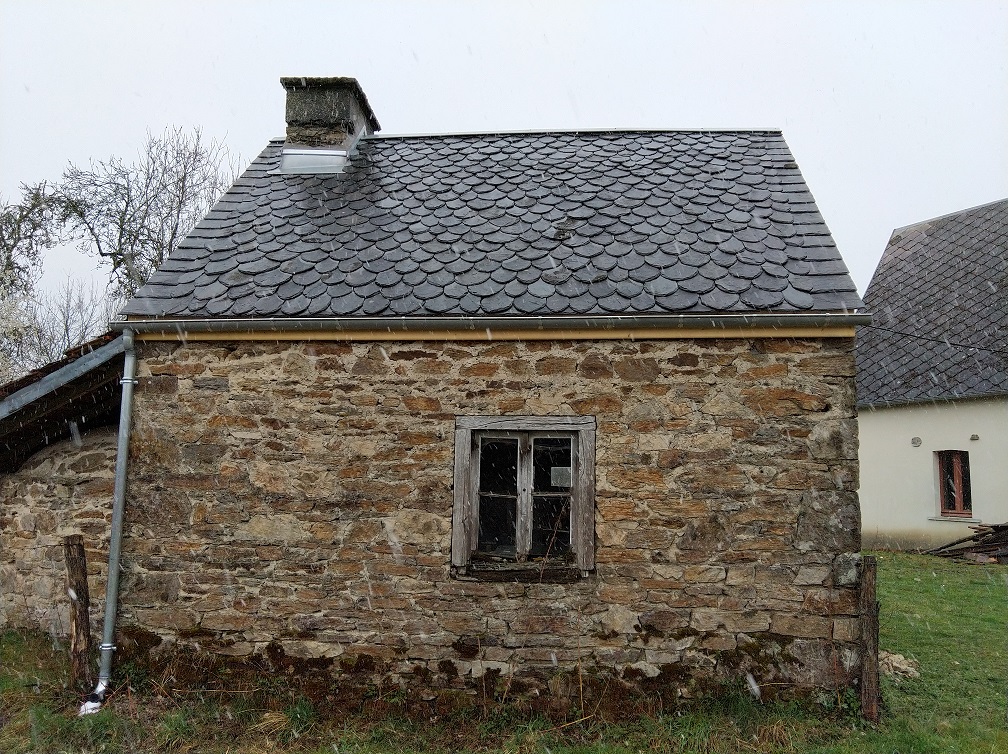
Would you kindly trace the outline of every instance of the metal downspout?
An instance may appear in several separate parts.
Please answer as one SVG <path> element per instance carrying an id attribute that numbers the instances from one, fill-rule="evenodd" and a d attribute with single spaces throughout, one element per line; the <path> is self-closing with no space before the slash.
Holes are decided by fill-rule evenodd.
<path id="1" fill-rule="evenodd" d="M 80 709 L 80 715 L 97 712 L 101 707 L 110 684 L 113 651 L 117 648 L 113 644 L 117 611 L 121 542 L 124 514 L 133 393 L 136 382 L 136 357 L 132 330 L 126 329 L 123 333 L 125 353 L 122 382 L 122 392 L 115 473 L 113 508 L 109 550 L 108 574 L 106 588 L 103 634 L 100 648 L 100 661 L 98 681 L 95 689 L 85 700 Z"/>

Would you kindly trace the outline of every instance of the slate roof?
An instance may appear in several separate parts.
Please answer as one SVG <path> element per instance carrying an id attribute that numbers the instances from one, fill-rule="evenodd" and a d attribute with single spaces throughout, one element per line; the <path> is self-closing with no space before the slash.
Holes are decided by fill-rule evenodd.
<path id="1" fill-rule="evenodd" d="M 859 328 L 856 347 L 858 404 L 862 406 L 900 404 L 929 401 L 1008 395 L 1008 199 L 898 229 L 893 233 L 864 297 L 874 319 L 871 326 Z"/>
<path id="2" fill-rule="evenodd" d="M 176 318 L 506 316 L 850 311 L 863 305 L 799 169 L 779 132 L 636 131 L 450 135 L 403 137 L 374 136 L 363 139 L 351 164 L 339 175 L 277 175 L 282 141 L 273 141 L 123 310 L 132 317 Z"/>

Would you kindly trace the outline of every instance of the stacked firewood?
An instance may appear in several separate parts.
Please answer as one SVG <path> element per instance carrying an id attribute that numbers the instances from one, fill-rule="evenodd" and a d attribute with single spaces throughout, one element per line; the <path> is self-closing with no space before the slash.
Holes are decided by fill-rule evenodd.
<path id="1" fill-rule="evenodd" d="M 958 558 L 974 562 L 987 563 L 991 562 L 1008 563 L 1008 523 L 989 525 L 982 524 L 968 527 L 976 533 L 970 536 L 962 538 L 927 551 L 927 553 L 944 557 Z"/>

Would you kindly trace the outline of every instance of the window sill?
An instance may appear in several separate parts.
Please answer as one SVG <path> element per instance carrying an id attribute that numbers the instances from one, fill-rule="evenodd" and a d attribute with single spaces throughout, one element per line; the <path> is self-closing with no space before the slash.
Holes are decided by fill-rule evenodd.
<path id="1" fill-rule="evenodd" d="M 934 521 L 960 523 L 982 523 L 982 520 L 977 518 L 962 516 L 932 516 L 927 520 Z"/>
<path id="2" fill-rule="evenodd" d="M 509 562 L 505 563 L 472 562 L 465 568 L 452 569 L 455 579 L 485 582 L 538 583 L 560 584 L 577 582 L 588 575 L 583 572 L 574 566 L 566 563 L 548 564 L 533 561 L 524 563 Z"/>

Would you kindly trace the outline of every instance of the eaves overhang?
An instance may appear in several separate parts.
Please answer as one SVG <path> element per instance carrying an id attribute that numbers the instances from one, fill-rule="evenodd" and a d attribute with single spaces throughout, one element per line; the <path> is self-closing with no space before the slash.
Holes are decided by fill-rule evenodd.
<path id="1" fill-rule="evenodd" d="M 125 349 L 123 339 L 119 337 L 70 363 L 56 371 L 44 376 L 34 383 L 25 387 L 0 401 L 0 421 L 4 420 L 31 404 L 58 391 L 75 380 L 85 375 L 123 353 Z"/>
<path id="2" fill-rule="evenodd" d="M 871 314 L 856 312 L 700 314 L 665 315 L 453 317 L 237 318 L 200 319 L 178 318 L 133 319 L 111 323 L 116 330 L 131 329 L 140 340 L 482 340 L 580 340 L 646 338 L 657 339 L 755 337 L 853 337 L 857 326 L 871 324 Z"/>
<path id="3" fill-rule="evenodd" d="M 122 374 L 122 362 L 120 358 L 125 351 L 124 338 L 120 336 L 26 385 L 0 401 L 0 473 L 9 473 L 17 469 L 27 458 L 48 445 L 69 437 L 73 438 L 91 428 L 115 423 L 119 409 L 119 385 Z"/>
<path id="4" fill-rule="evenodd" d="M 918 407 L 925 410 L 929 407 L 967 403 L 1002 400 L 1008 400 L 1008 393 L 1001 391 L 994 391 L 985 393 L 965 393 L 957 395 L 948 395 L 925 397 L 867 401 L 857 403 L 858 411 L 874 411 L 890 409 L 906 409 Z"/>

